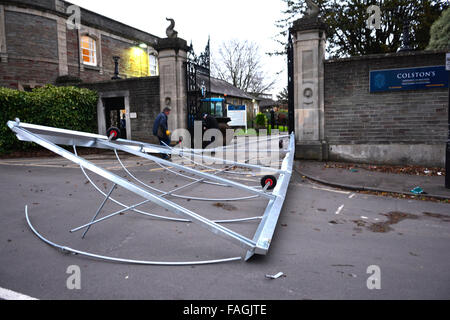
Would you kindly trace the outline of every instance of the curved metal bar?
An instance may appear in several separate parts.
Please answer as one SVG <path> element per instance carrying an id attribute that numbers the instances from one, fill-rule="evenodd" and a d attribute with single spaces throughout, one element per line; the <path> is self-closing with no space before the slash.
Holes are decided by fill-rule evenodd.
<path id="1" fill-rule="evenodd" d="M 87 256 L 93 258 L 110 261 L 124 263 L 136 264 L 145 265 L 152 265 L 175 266 L 181 266 L 198 265 L 222 263 L 242 260 L 242 257 L 236 257 L 221 259 L 211 260 L 195 261 L 177 262 L 155 261 L 137 260 L 118 258 L 107 256 L 100 255 L 78 250 L 68 247 L 59 245 L 47 239 L 40 234 L 34 227 L 31 223 L 29 218 L 28 211 L 28 206 L 25 206 L 25 214 L 28 225 L 35 235 L 44 242 L 51 246 L 59 249 L 65 252 L 70 252 L 81 255 Z"/>
<path id="2" fill-rule="evenodd" d="M 158 192 L 160 192 L 164 195 L 169 195 L 173 197 L 184 199 L 188 199 L 196 201 L 215 201 L 217 202 L 222 201 L 226 202 L 235 201 L 247 200 L 256 198 L 260 197 L 256 195 L 252 196 L 241 197 L 231 198 L 222 199 L 208 198 L 197 197 L 187 196 L 180 195 L 169 192 L 165 192 L 156 188 L 149 186 L 137 178 L 126 168 L 118 155 L 117 151 L 118 150 L 114 149 L 115 154 L 117 159 L 124 170 L 134 179 L 138 182 L 147 187 Z M 200 182 L 201 179 L 197 179 L 193 178 L 193 180 Z"/>
<path id="3" fill-rule="evenodd" d="M 131 176 L 132 178 L 146 187 L 157 192 L 164 193 L 166 192 L 148 185 L 137 178 L 125 167 L 118 155 L 117 150 L 118 149 L 114 149 L 114 152 L 118 161 L 127 174 Z"/>
<path id="4" fill-rule="evenodd" d="M 289 138 L 291 136 L 289 135 L 280 135 L 274 137 L 270 136 L 262 139 L 260 138 L 259 137 L 257 141 L 247 141 L 231 145 L 227 145 L 225 146 L 207 149 L 188 149 L 192 152 L 196 153 L 200 153 L 211 152 L 221 150 L 225 150 L 230 148 L 239 146 L 253 143 L 257 143 L 279 139 Z"/>
<path id="5" fill-rule="evenodd" d="M 199 197 L 185 196 L 181 195 L 171 194 L 171 196 L 183 199 L 189 199 L 197 201 L 203 201 L 226 202 L 237 201 L 254 199 L 260 197 L 256 195 L 252 196 L 241 197 L 233 198 L 227 198 L 223 199 L 217 198 L 219 199 L 209 198 L 203 198 Z"/>
<path id="6" fill-rule="evenodd" d="M 179 218 L 175 218 L 153 214 L 139 210 L 140 209 L 131 208 L 128 206 L 111 197 L 108 198 L 118 205 L 126 208 L 130 208 L 129 210 L 133 211 L 139 214 L 159 219 L 177 222 L 182 222 L 191 223 L 192 221 L 185 219 Z M 258 219 L 260 217 L 251 217 L 247 218 L 243 218 L 246 220 L 241 219 L 219 220 L 212 220 L 213 222 L 218 223 L 228 223 L 239 222 Z M 108 195 L 102 191 L 92 180 L 87 174 L 83 167 L 80 166 L 81 171 L 88 180 L 99 193 L 106 197 Z M 221 199 L 211 200 L 202 200 L 199 198 L 194 200 L 205 201 L 226 201 L 224 202 L 230 201 L 234 200 Z M 179 195 L 171 194 L 171 196 L 186 199 L 192 199 L 192 197 L 186 197 Z M 73 146 L 74 148 L 75 155 L 77 155 L 76 146 Z M 252 198 L 255 198 L 259 196 L 249 196 Z M 244 198 L 240 200 L 245 200 Z"/>
<path id="7" fill-rule="evenodd" d="M 211 167 L 195 161 L 183 155 L 182 156 L 182 152 L 178 152 L 177 155 L 191 162 L 192 163 L 208 169 L 219 173 L 223 173 L 241 175 L 250 175 L 254 176 L 255 175 L 250 173 L 236 172 L 232 172 Z M 163 144 L 171 150 L 175 149 L 171 147 L 164 142 L 162 142 Z"/>
<path id="8" fill-rule="evenodd" d="M 225 223 L 242 222 L 254 220 L 260 220 L 264 217 L 261 216 L 257 216 L 259 217 L 242 218 L 227 220 L 215 220 L 216 223 Z"/>
<path id="9" fill-rule="evenodd" d="M 158 215 L 145 212 L 138 209 L 129 209 L 135 212 L 143 215 L 152 217 L 160 219 L 173 221 L 180 222 L 192 222 L 189 220 L 179 218 L 175 218 L 163 216 Z M 80 168 L 82 172 L 86 178 L 99 193 L 106 197 L 108 195 L 102 191 L 92 180 L 87 174 L 83 167 L 81 165 Z M 111 197 L 109 199 L 118 205 L 123 207 L 125 208 L 130 207 L 126 205 Z M 74 148 L 75 155 L 77 155 L 76 146 L 73 146 Z"/>
<path id="10" fill-rule="evenodd" d="M 161 168 L 179 176 L 192 180 L 197 180 L 197 178 L 191 177 L 180 173 L 172 170 L 170 168 L 163 165 L 157 162 L 156 164 L 158 164 Z M 202 181 L 203 183 L 208 184 L 220 186 L 229 187 L 228 185 L 214 182 L 208 181 Z"/>
<path id="11" fill-rule="evenodd" d="M 178 172 L 171 170 L 170 168 L 163 165 L 159 163 L 155 163 L 158 165 L 162 168 L 172 173 L 186 178 L 192 180 L 197 180 L 197 179 L 193 177 L 187 176 Z M 214 185 L 227 187 L 231 187 L 229 185 L 208 181 L 204 180 L 206 181 L 202 181 L 202 183 Z M 257 188 L 261 188 L 260 184 L 256 186 L 252 186 L 250 187 Z"/>

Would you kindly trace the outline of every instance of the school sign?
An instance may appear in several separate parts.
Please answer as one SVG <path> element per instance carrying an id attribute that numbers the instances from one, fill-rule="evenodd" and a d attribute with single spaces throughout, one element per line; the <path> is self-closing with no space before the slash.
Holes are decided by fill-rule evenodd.
<path id="1" fill-rule="evenodd" d="M 418 90 L 434 88 L 448 88 L 448 76 L 444 66 L 429 66 L 426 67 L 380 70 L 370 71 L 370 92 L 396 91 L 401 90 Z"/>

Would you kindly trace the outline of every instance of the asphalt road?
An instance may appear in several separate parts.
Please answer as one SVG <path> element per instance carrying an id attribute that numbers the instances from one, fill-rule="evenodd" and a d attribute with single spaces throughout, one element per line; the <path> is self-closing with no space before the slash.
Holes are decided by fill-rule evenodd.
<path id="1" fill-rule="evenodd" d="M 45 244 L 32 233 L 25 220 L 24 207 L 28 205 L 31 221 L 40 232 L 51 241 L 77 249 L 124 258 L 169 261 L 207 260 L 241 256 L 242 249 L 193 224 L 156 220 L 133 213 L 118 216 L 93 226 L 84 240 L 79 233 L 69 233 L 69 229 L 89 222 L 102 199 L 76 166 L 58 158 L 36 159 L 0 160 L 0 287 L 39 299 L 299 299 L 450 299 L 450 204 L 399 199 L 355 193 L 326 187 L 303 180 L 297 173 L 293 176 L 268 256 L 256 256 L 247 262 L 237 261 L 214 265 L 186 266 L 150 266 L 113 263 L 61 252 Z M 178 199 L 174 201 L 213 219 L 229 219 L 261 215 L 268 202 L 261 199 L 226 203 L 210 203 Z M 129 157 L 125 162 L 132 172 L 153 186 L 167 190 L 187 182 L 145 161 Z M 224 225 L 251 238 L 256 229 L 257 221 Z M 380 271 L 380 289 L 368 289 L 368 266 L 377 266 Z M 67 271 L 70 266 L 79 266 L 81 289 L 67 289 L 67 283 L 71 275 Z M 218 196 L 209 185 L 197 185 L 184 191 L 187 195 Z M 123 176 L 117 162 L 96 155 L 95 162 Z M 124 190 L 114 190 L 113 196 L 129 205 L 140 200 Z M 171 216 L 166 210 L 148 204 L 142 208 L 153 213 Z M 93 174 L 93 179 L 106 193 L 112 185 Z M 100 215 L 118 210 L 117 206 L 108 202 Z M 264 276 L 283 272 L 285 276 L 271 280 Z M 227 190 L 227 195 L 241 196 L 243 192 Z"/>

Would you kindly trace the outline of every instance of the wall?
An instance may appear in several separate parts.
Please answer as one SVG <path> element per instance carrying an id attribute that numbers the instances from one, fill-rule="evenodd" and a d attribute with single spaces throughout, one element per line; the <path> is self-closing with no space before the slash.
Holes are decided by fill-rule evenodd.
<path id="1" fill-rule="evenodd" d="M 28 87 L 42 86 L 48 83 L 54 83 L 58 76 L 68 75 L 77 77 L 86 82 L 94 82 L 111 79 L 114 74 L 114 65 L 112 57 L 116 55 L 121 57 L 119 69 L 121 78 L 144 77 L 149 76 L 148 53 L 157 54 L 154 48 L 160 38 L 81 8 L 81 26 L 79 30 L 70 30 L 66 25 L 67 18 L 66 9 L 69 3 L 56 0 L 34 1 L 20 0 L 10 1 L 0 0 L 0 86 L 21 89 Z M 98 65 L 93 67 L 83 64 L 80 57 L 79 38 L 84 35 L 92 36 L 97 42 L 97 57 Z M 148 47 L 144 49 L 137 47 L 141 43 L 145 43 Z"/>
<path id="2" fill-rule="evenodd" d="M 445 162 L 445 144 L 447 136 L 448 89 L 441 88 L 392 92 L 369 93 L 369 71 L 374 70 L 440 65 L 445 64 L 445 52 L 411 52 L 391 54 L 367 56 L 325 61 L 324 65 L 325 109 L 325 135 L 328 145 L 329 159 L 377 163 L 398 164 L 414 164 L 443 166 Z"/>
<path id="3" fill-rule="evenodd" d="M 111 97 L 124 96 L 127 110 L 127 128 L 131 128 L 131 135 L 129 139 L 153 143 L 157 142 L 153 136 L 152 132 L 153 122 L 160 110 L 160 104 L 159 89 L 160 91 L 159 77 L 146 77 L 142 78 L 126 79 L 93 83 L 85 83 L 78 86 L 88 88 L 98 92 L 100 97 Z M 129 119 L 129 113 L 137 113 L 137 119 Z M 105 128 L 99 127 L 99 134 L 105 134 Z M 100 114 L 102 111 L 104 117 L 104 110 L 101 110 L 103 101 L 99 101 Z M 103 115 L 99 114 L 99 118 Z"/>

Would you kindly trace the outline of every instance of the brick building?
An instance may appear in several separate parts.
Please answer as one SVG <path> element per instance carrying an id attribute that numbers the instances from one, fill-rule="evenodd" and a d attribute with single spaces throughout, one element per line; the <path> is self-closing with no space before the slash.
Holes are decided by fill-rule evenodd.
<path id="1" fill-rule="evenodd" d="M 81 20 L 77 29 L 66 24 L 71 16 L 71 4 L 64 1 L 54 0 L 41 0 L 37 1 L 25 0 L 1 0 L 0 5 L 0 86 L 26 90 L 31 88 L 49 83 L 54 83 L 59 76 L 70 76 L 79 78 L 83 81 L 88 82 L 110 80 L 114 73 L 114 65 L 113 56 L 120 56 L 119 71 L 121 78 L 156 76 L 158 72 L 157 59 L 158 53 L 155 48 L 159 38 L 151 34 L 136 29 L 79 7 Z"/>
<path id="2" fill-rule="evenodd" d="M 122 138 L 154 142 L 151 132 L 152 122 L 163 106 L 171 106 L 173 111 L 168 124 L 171 129 L 187 127 L 187 110 L 185 69 L 188 47 L 186 41 L 180 38 L 161 38 L 61 0 L 0 0 L 0 86 L 21 90 L 29 90 L 46 84 L 75 85 L 95 90 L 100 94 L 97 107 L 98 133 L 105 134 L 108 127 L 126 123 Z M 230 103 L 246 104 L 252 117 L 258 109 L 257 99 L 226 83 L 212 79 L 213 96 L 228 96 Z M 119 79 L 115 79 L 115 64 L 114 57 L 119 57 L 118 66 Z"/>

